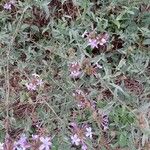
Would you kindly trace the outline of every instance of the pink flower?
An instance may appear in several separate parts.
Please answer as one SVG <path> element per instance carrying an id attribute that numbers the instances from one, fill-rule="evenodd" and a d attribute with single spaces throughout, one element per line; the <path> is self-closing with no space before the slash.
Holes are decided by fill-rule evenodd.
<path id="1" fill-rule="evenodd" d="M 83 150 L 87 150 L 87 148 L 86 144 L 82 143 L 82 145 L 81 149 Z"/>
<path id="2" fill-rule="evenodd" d="M 108 39 L 109 39 L 109 37 L 108 33 L 105 33 L 101 35 L 99 40 L 99 38 L 98 36 L 97 38 L 99 41 L 99 44 L 102 46 L 107 43 Z"/>
<path id="3" fill-rule="evenodd" d="M 80 76 L 81 72 L 77 71 L 72 71 L 74 72 L 71 72 L 70 76 L 75 78 Z"/>
<path id="4" fill-rule="evenodd" d="M 30 147 L 28 143 L 27 142 L 27 138 L 23 133 L 23 136 L 22 134 L 20 138 L 16 143 L 15 141 L 13 150 L 19 149 L 24 150 L 28 149 Z"/>
<path id="5" fill-rule="evenodd" d="M 71 140 L 72 144 L 75 144 L 77 147 L 79 145 L 81 140 L 80 141 L 80 137 L 79 139 L 76 133 L 75 135 L 71 136 L 71 138 L 72 142 Z"/>
<path id="6" fill-rule="evenodd" d="M 99 44 L 97 40 L 98 39 L 89 39 L 88 41 L 89 43 L 87 44 L 91 46 L 91 48 L 98 48 L 98 44 Z"/>
<path id="7" fill-rule="evenodd" d="M 39 150 L 49 150 L 52 144 L 51 142 L 51 138 L 47 137 L 43 138 L 45 137 L 40 137 L 40 141 L 42 142 L 41 147 L 40 145 Z"/>
<path id="8" fill-rule="evenodd" d="M 98 43 L 101 45 L 103 45 L 107 42 L 105 38 L 102 38 L 100 42 Z"/>
<path id="9" fill-rule="evenodd" d="M 80 76 L 81 74 L 80 68 L 81 70 L 79 63 L 78 62 L 74 62 L 69 65 L 70 76 L 74 78 L 76 78 Z"/>
<path id="10" fill-rule="evenodd" d="M 9 3 L 5 3 L 4 7 L 3 5 L 4 9 L 11 10 L 11 4 Z"/>
<path id="11" fill-rule="evenodd" d="M 27 83 L 25 84 L 28 90 L 33 91 L 37 90 L 38 85 L 39 86 L 42 86 L 43 82 L 41 78 L 40 80 L 40 76 L 37 74 L 35 73 L 31 75 L 34 77 L 31 78 L 30 83 Z"/>
<path id="12" fill-rule="evenodd" d="M 90 137 L 91 140 L 92 138 L 92 131 L 91 127 L 87 127 L 89 128 L 86 128 L 87 133 L 86 131 L 86 137 Z"/>
<path id="13" fill-rule="evenodd" d="M 39 137 L 39 135 L 32 135 L 32 139 L 35 140 L 37 140 Z"/>
<path id="14" fill-rule="evenodd" d="M 96 68 L 100 69 L 104 68 L 102 66 L 97 63 L 95 64 Z"/>
<path id="15" fill-rule="evenodd" d="M 36 78 L 39 78 L 40 76 L 38 74 L 34 73 L 31 75 Z"/>
<path id="16" fill-rule="evenodd" d="M 0 143 L 0 150 L 4 150 L 4 143 Z"/>
<path id="17" fill-rule="evenodd" d="M 27 83 L 25 84 L 27 88 L 27 89 L 31 91 L 35 91 L 37 87 L 35 84 L 31 83 Z"/>
<path id="18" fill-rule="evenodd" d="M 81 109 L 83 109 L 85 106 L 86 105 L 82 102 L 80 102 L 76 105 Z"/>
<path id="19" fill-rule="evenodd" d="M 37 85 L 42 86 L 43 84 L 43 83 L 42 79 L 38 79 L 37 81 Z"/>

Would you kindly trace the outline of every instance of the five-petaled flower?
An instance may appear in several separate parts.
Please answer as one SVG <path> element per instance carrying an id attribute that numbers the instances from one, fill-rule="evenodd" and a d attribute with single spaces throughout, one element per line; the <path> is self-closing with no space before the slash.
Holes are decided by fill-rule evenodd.
<path id="1" fill-rule="evenodd" d="M 43 83 L 42 79 L 38 79 L 37 81 L 37 85 L 42 86 L 43 84 Z"/>
<path id="2" fill-rule="evenodd" d="M 72 136 L 71 137 L 72 142 L 71 140 L 72 144 L 75 144 L 77 147 L 79 145 L 81 141 L 79 137 L 78 138 L 77 134 L 76 134 Z"/>
<path id="3" fill-rule="evenodd" d="M 87 133 L 86 131 L 86 137 L 90 137 L 91 140 L 92 138 L 92 129 L 93 128 L 90 127 L 86 128 Z"/>
<path id="4" fill-rule="evenodd" d="M 25 150 L 29 148 L 30 146 L 27 141 L 27 136 L 26 138 L 25 134 L 22 134 L 19 140 L 14 143 L 14 146 L 13 150 Z"/>
<path id="5" fill-rule="evenodd" d="M 52 144 L 51 142 L 51 138 L 49 137 L 47 137 L 43 138 L 45 137 L 40 137 L 40 141 L 42 142 L 41 147 L 40 145 L 39 150 L 49 150 Z"/>
<path id="6" fill-rule="evenodd" d="M 89 39 L 88 41 L 88 45 L 92 46 L 90 47 L 93 48 L 98 48 L 98 44 L 99 44 L 97 40 L 98 39 Z"/>

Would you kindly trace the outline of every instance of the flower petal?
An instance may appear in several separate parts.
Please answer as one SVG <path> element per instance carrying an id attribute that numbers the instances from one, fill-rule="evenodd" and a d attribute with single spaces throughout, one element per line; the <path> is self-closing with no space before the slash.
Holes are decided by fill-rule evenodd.
<path id="1" fill-rule="evenodd" d="M 43 150 L 45 147 L 45 145 L 43 143 L 39 148 L 39 150 Z"/>

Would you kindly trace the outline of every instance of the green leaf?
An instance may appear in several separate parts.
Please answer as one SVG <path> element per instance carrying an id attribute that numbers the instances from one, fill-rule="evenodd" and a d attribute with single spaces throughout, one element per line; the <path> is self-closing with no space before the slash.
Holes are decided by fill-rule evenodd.
<path id="1" fill-rule="evenodd" d="M 117 21 L 122 20 L 122 18 L 125 13 L 126 12 L 122 12 L 119 16 L 118 15 L 116 19 Z"/>
<path id="2" fill-rule="evenodd" d="M 119 30 L 120 28 L 120 22 L 118 20 L 114 20 L 113 22 L 118 28 Z"/>
<path id="3" fill-rule="evenodd" d="M 150 45 L 150 39 L 145 39 L 143 42 L 144 45 Z"/>
<path id="4" fill-rule="evenodd" d="M 120 70 L 120 68 L 121 68 L 126 64 L 126 60 L 125 59 L 121 59 L 118 66 L 117 66 L 116 70 Z"/>
<path id="5" fill-rule="evenodd" d="M 127 145 L 127 134 L 128 133 L 125 132 L 121 133 L 121 134 L 119 138 L 119 144 L 122 148 L 123 147 Z"/>
<path id="6" fill-rule="evenodd" d="M 134 15 L 134 12 L 129 10 L 126 12 L 132 15 Z"/>
<path id="7" fill-rule="evenodd" d="M 34 31 L 39 32 L 39 28 L 37 26 L 33 25 L 32 24 L 31 29 Z"/>
<path id="8" fill-rule="evenodd" d="M 31 26 L 28 24 L 23 24 L 21 27 L 21 29 L 22 31 Z"/>

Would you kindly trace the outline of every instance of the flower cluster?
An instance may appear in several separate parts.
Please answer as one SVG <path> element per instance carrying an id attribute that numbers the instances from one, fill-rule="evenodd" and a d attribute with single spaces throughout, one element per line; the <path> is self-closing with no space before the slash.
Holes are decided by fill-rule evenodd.
<path id="1" fill-rule="evenodd" d="M 79 90 L 76 90 L 73 94 L 73 96 L 77 102 L 77 106 L 81 109 L 88 108 L 93 114 L 94 121 L 95 119 L 97 123 L 100 124 L 101 128 L 102 126 L 103 131 L 106 131 L 108 128 L 109 122 L 108 115 L 103 112 L 100 112 L 96 110 L 96 107 L 94 102 L 89 100 L 85 97 L 87 97 L 87 93 L 86 95 L 83 91 Z"/>
<path id="2" fill-rule="evenodd" d="M 51 146 L 52 146 L 51 139 L 50 137 L 45 136 L 45 137 L 37 135 L 32 135 L 32 140 L 35 141 L 35 145 L 36 144 L 40 143 L 39 148 L 39 150 L 50 150 Z"/>
<path id="3" fill-rule="evenodd" d="M 69 64 L 69 70 L 71 79 L 72 78 L 78 78 L 83 74 L 90 75 L 94 75 L 96 78 L 97 74 L 97 70 L 102 68 L 102 66 L 97 63 L 95 63 L 91 64 L 90 60 L 87 58 L 84 58 L 80 65 L 78 62 L 73 62 Z"/>
<path id="4" fill-rule="evenodd" d="M 85 31 L 82 36 L 82 37 L 86 37 L 88 42 L 88 45 L 91 46 L 92 49 L 97 48 L 100 46 L 102 46 L 107 43 L 108 39 L 109 39 L 109 35 L 106 33 L 102 33 L 97 35 L 94 31 L 90 33 L 89 33 L 86 31 Z"/>
<path id="5" fill-rule="evenodd" d="M 15 4 L 15 0 L 10 0 L 9 2 L 5 3 L 3 7 L 5 8 L 3 9 L 10 10 L 11 10 L 13 4 L 14 5 Z"/>
<path id="6" fill-rule="evenodd" d="M 77 102 L 77 106 L 80 108 L 84 108 L 89 107 L 87 108 L 91 107 L 91 105 L 90 101 L 86 98 L 86 94 L 82 91 L 81 90 L 77 90 L 73 93 L 73 97 L 75 97 L 75 99 Z"/>
<path id="7" fill-rule="evenodd" d="M 75 78 L 79 78 L 81 74 L 81 68 L 79 63 L 77 62 L 73 62 L 69 64 L 70 77 Z"/>
<path id="8" fill-rule="evenodd" d="M 45 137 L 37 135 L 32 135 L 32 140 L 30 140 L 30 141 L 34 140 L 32 141 L 36 141 L 36 144 L 40 146 L 38 146 L 39 148 L 39 150 L 50 150 L 51 146 L 52 146 L 51 139 L 50 137 Z M 33 144 L 32 146 L 32 142 L 30 145 L 29 143 L 26 136 L 24 135 L 25 134 L 21 135 L 19 140 L 14 142 L 13 150 L 28 150 L 26 149 L 32 148 Z M 41 144 L 38 144 L 39 143 Z"/>
<path id="9" fill-rule="evenodd" d="M 93 63 L 92 64 L 88 58 L 87 58 L 83 60 L 82 65 L 82 69 L 85 74 L 90 76 L 91 75 L 95 75 L 93 76 L 97 77 L 97 73 L 98 69 L 101 69 L 103 67 L 97 63 L 99 62 Z"/>
<path id="10" fill-rule="evenodd" d="M 30 82 L 25 84 L 27 88 L 29 91 L 33 91 L 37 90 L 38 86 L 42 86 L 43 84 L 42 78 L 41 80 L 40 77 L 38 74 L 34 73 L 33 75 L 32 73 L 32 77 L 30 81 Z"/>
<path id="11" fill-rule="evenodd" d="M 82 150 L 87 150 L 87 146 L 84 141 L 85 141 L 86 137 L 90 137 L 88 138 L 92 139 L 92 128 L 85 125 L 83 125 L 80 127 L 77 126 L 76 123 L 71 123 L 71 125 L 73 128 L 73 133 L 74 133 L 71 137 L 71 143 L 76 146 L 79 146 L 80 145 Z"/>

